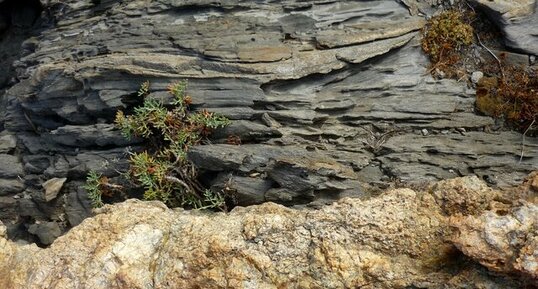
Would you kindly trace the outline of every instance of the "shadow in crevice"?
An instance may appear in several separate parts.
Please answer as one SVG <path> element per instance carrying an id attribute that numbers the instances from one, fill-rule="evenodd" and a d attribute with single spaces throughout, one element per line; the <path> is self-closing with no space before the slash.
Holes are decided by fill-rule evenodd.
<path id="1" fill-rule="evenodd" d="M 41 3 L 37 0 L 20 1 L 16 0 L 7 0 L 0 3 L 0 98 L 1 102 L 0 106 L 2 110 L 6 107 L 4 94 L 6 90 L 18 82 L 16 71 L 13 64 L 16 60 L 29 53 L 32 48 L 30 44 L 23 48 L 23 42 L 36 33 L 36 27 L 41 26 L 39 19 L 43 10 Z M 0 130 L 3 130 L 3 111 L 0 111 Z"/>

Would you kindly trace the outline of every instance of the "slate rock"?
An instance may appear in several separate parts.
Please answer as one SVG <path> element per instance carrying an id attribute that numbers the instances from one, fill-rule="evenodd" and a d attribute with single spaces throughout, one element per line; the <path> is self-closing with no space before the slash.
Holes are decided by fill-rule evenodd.
<path id="1" fill-rule="evenodd" d="M 472 2 L 477 3 L 480 8 L 485 11 L 492 21 L 501 28 L 505 35 L 505 44 L 517 51 L 522 51 L 529 54 L 538 55 L 538 35 L 535 28 L 538 26 L 538 13 L 535 0 L 517 0 L 499 1 L 473 0 Z"/>
<path id="2" fill-rule="evenodd" d="M 24 155 L 23 158 L 24 169 L 26 173 L 33 174 L 42 174 L 45 170 L 51 166 L 52 158 L 51 156 L 47 155 Z"/>
<path id="3" fill-rule="evenodd" d="M 58 237 L 62 234 L 62 230 L 57 222 L 45 222 L 41 223 L 31 224 L 28 230 L 32 234 L 36 235 L 40 239 L 41 244 L 46 245 L 50 245 Z"/>
<path id="4" fill-rule="evenodd" d="M 16 204 L 17 211 L 19 216 L 24 217 L 30 217 L 35 219 L 39 219 L 41 220 L 46 219 L 49 217 L 40 209 L 39 205 L 30 198 L 25 196 L 26 197 L 20 198 L 15 200 L 17 205 Z"/>
<path id="5" fill-rule="evenodd" d="M 8 154 L 14 152 L 12 151 L 16 148 L 17 142 L 17 140 L 15 136 L 13 135 L 5 135 L 0 137 L 0 153 L 4 154 Z"/>
<path id="6" fill-rule="evenodd" d="M 0 196 L 11 195 L 16 194 L 22 192 L 25 188 L 24 182 L 17 178 L 15 179 L 0 179 Z"/>
<path id="7" fill-rule="evenodd" d="M 271 128 L 261 124 L 255 122 L 240 120 L 236 120 L 238 121 L 234 121 L 223 129 L 217 130 L 212 136 L 212 138 L 219 139 L 225 139 L 229 136 L 234 136 L 238 137 L 242 142 L 263 141 L 272 138 L 277 138 L 283 135 L 277 129 Z"/>
<path id="8" fill-rule="evenodd" d="M 306 204 L 315 200 L 314 190 L 305 191 L 297 192 L 299 191 L 294 191 L 284 188 L 272 188 L 267 190 L 265 194 L 265 200 L 270 202 L 274 202 L 279 204 L 288 205 Z"/>
<path id="9" fill-rule="evenodd" d="M 25 175 L 24 174 L 23 165 L 19 162 L 19 158 L 15 156 L 11 155 L 4 154 L 0 154 L 0 177 L 5 178 L 14 178 Z"/>
<path id="10" fill-rule="evenodd" d="M 300 197 L 293 196 L 292 199 L 311 199 L 310 196 L 316 193 L 329 193 L 337 196 L 341 193 L 353 191 L 358 195 L 362 195 L 362 185 L 354 171 L 349 165 L 335 161 L 331 156 L 318 152 L 311 152 L 297 147 L 284 149 L 272 146 L 263 146 L 262 150 L 258 145 L 244 145 L 240 146 L 217 144 L 215 145 L 197 146 L 188 151 L 188 158 L 197 166 L 208 172 L 225 172 L 232 170 L 244 176 L 259 175 L 263 174 L 267 176 L 266 180 L 277 184 L 276 188 L 283 188 L 282 192 L 288 191 L 292 194 L 305 195 Z M 262 195 L 269 189 L 263 182 L 252 179 L 254 184 L 244 184 L 246 192 L 251 191 L 250 186 L 262 186 L 258 189 Z M 215 180 L 221 187 L 225 187 L 228 179 Z M 288 193 L 281 199 L 285 202 L 289 201 Z M 262 201 L 263 197 L 258 197 L 257 201 Z M 247 182 L 249 178 L 239 180 Z M 272 194 L 279 191 L 272 190 Z M 279 199 L 273 195 L 272 199 Z M 236 190 L 241 191 L 238 185 Z"/>
<path id="11" fill-rule="evenodd" d="M 114 125 L 106 124 L 94 124 L 96 125 L 84 126 L 75 126 L 69 125 L 61 127 L 50 132 L 50 137 L 53 142 L 63 145 L 80 148 L 89 147 L 104 147 L 117 146 L 119 147 L 139 143 L 141 139 L 136 139 L 130 140 L 126 139 Z"/>
<path id="12" fill-rule="evenodd" d="M 224 175 L 216 179 L 212 189 L 215 191 L 223 191 L 231 196 L 236 203 L 245 206 L 263 203 L 265 200 L 264 193 L 272 187 L 273 183 L 271 180 L 256 178 L 258 177 L 245 177 Z"/>
<path id="13" fill-rule="evenodd" d="M 0 220 L 5 220 L 6 223 L 8 222 L 6 220 L 17 220 L 18 217 L 20 212 L 18 211 L 17 204 L 17 199 L 13 198 L 13 196 L 0 196 Z"/>
<path id="14" fill-rule="evenodd" d="M 500 135 L 485 133 L 496 124 L 492 118 L 475 114 L 475 91 L 454 80 L 436 80 L 428 74 L 429 61 L 420 48 L 420 30 L 426 21 L 420 13 L 430 15 L 446 3 L 434 0 L 332 1 L 328 0 L 192 1 L 88 1 L 40 1 L 46 11 L 35 23 L 34 36 L 14 35 L 9 28 L 0 44 L 7 57 L 0 60 L 0 124 L 6 131 L 1 134 L 16 136 L 16 149 L 9 141 L 4 164 L 16 164 L 0 168 L 0 178 L 10 180 L 28 175 L 24 181 L 34 199 L 22 202 L 21 214 L 46 219 L 60 215 L 63 197 L 46 202 L 36 180 L 67 177 L 64 191 L 73 203 L 72 225 L 85 216 L 83 195 L 71 195 L 72 185 L 83 183 L 90 169 L 112 177 L 128 169 L 128 152 L 144 148 L 138 141 L 127 142 L 112 126 L 117 109 L 130 113 L 142 100 L 136 93 L 143 81 L 151 82 L 150 96 L 170 103 L 167 85 L 187 79 L 192 111 L 206 109 L 228 117 L 234 122 L 205 143 L 217 144 L 192 148 L 187 156 L 200 168 L 204 183 L 213 184 L 219 174 L 248 178 L 254 173 L 271 182 L 272 198 L 286 202 L 324 201 L 345 196 L 363 196 L 362 182 L 385 183 L 390 177 L 406 181 L 435 180 L 474 173 L 500 185 L 513 185 L 536 166 L 535 139 L 527 135 L 521 163 L 521 134 L 502 131 Z M 525 3 L 521 14 L 502 14 L 502 30 L 519 59 L 526 59 L 533 47 L 534 15 Z M 232 133 L 242 138 L 242 146 L 222 145 Z M 301 163 L 302 156 L 315 164 L 319 162 L 334 164 L 331 170 Z M 298 180 L 287 176 L 289 172 L 303 172 L 307 176 Z M 529 2 L 523 1 L 491 2 L 487 5 Z M 246 202 L 262 201 L 258 194 Z M 423 130 L 429 131 L 426 137 L 416 133 Z M 367 169 L 371 163 L 381 172 Z M 298 193 L 290 188 L 304 189 Z"/>
<path id="15" fill-rule="evenodd" d="M 81 223 L 83 220 L 92 215 L 92 207 L 90 202 L 88 198 L 86 190 L 82 189 L 83 183 L 77 182 L 73 182 L 66 185 L 66 191 L 65 212 L 67 216 L 67 220 L 70 226 L 75 226 Z"/>

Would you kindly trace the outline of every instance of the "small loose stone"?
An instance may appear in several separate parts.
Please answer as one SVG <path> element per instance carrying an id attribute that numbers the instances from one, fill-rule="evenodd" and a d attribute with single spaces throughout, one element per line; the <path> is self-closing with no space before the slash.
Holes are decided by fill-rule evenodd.
<path id="1" fill-rule="evenodd" d="M 472 73 L 471 78 L 472 83 L 477 84 L 480 80 L 481 79 L 482 79 L 484 75 L 483 72 L 479 71 L 476 71 Z"/>

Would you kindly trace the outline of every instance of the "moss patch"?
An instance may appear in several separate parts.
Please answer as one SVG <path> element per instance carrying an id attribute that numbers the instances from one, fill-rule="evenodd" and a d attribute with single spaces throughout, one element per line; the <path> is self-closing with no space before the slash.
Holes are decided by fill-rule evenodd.
<path id="1" fill-rule="evenodd" d="M 460 62 L 463 48 L 473 43 L 473 27 L 464 20 L 470 16 L 465 16 L 462 12 L 455 10 L 450 10 L 442 12 L 438 15 L 431 18 L 427 23 L 423 29 L 423 37 L 421 43 L 422 48 L 430 58 L 433 64 L 431 72 L 438 75 L 440 70 L 445 75 L 449 77 L 453 77 L 457 75 L 457 63 Z"/>
<path id="2" fill-rule="evenodd" d="M 479 111 L 487 115 L 504 119 L 515 128 L 521 131 L 526 131 L 528 135 L 538 135 L 538 72 L 530 68 L 520 67 L 513 65 L 506 64 L 502 62 L 498 68 L 486 72 L 491 77 L 485 77 L 478 82 L 476 93 L 477 99 L 476 106 Z"/>
<path id="3" fill-rule="evenodd" d="M 454 10 L 448 10 L 430 19 L 424 29 L 424 37 L 422 40 L 422 47 L 426 53 L 430 55 L 431 59 L 435 62 L 439 61 L 443 56 L 465 45 L 470 45 L 473 40 L 473 30 L 472 26 L 464 22 L 464 18 L 461 12 Z"/>

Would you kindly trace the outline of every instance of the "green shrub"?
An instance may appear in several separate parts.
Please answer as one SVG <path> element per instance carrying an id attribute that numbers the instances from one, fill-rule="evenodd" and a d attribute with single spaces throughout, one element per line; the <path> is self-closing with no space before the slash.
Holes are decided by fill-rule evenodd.
<path id="1" fill-rule="evenodd" d="M 132 153 L 130 157 L 130 168 L 127 174 L 130 180 L 144 188 L 144 200 L 160 200 L 172 207 L 201 208 L 216 208 L 225 209 L 224 197 L 221 192 L 213 192 L 204 188 L 198 180 L 198 172 L 195 167 L 186 157 L 189 148 L 198 144 L 216 129 L 227 125 L 231 122 L 226 118 L 205 110 L 198 112 L 190 112 L 189 107 L 192 99 L 186 95 L 186 82 L 179 82 L 169 86 L 169 91 L 175 99 L 170 106 L 165 106 L 162 102 L 149 97 L 149 82 L 144 82 L 137 94 L 144 99 L 143 104 L 135 108 L 132 115 L 125 115 L 123 111 L 118 111 L 114 122 L 126 138 L 140 137 L 148 140 L 149 147 L 146 151 Z M 88 177 L 87 191 L 97 196 L 96 190 L 95 174 Z"/>
<path id="2" fill-rule="evenodd" d="M 90 171 L 87 177 L 86 183 L 83 187 L 88 193 L 88 197 L 91 203 L 92 207 L 97 208 L 101 207 L 104 205 L 102 199 L 102 190 L 101 185 L 102 175 L 94 171 Z"/>

